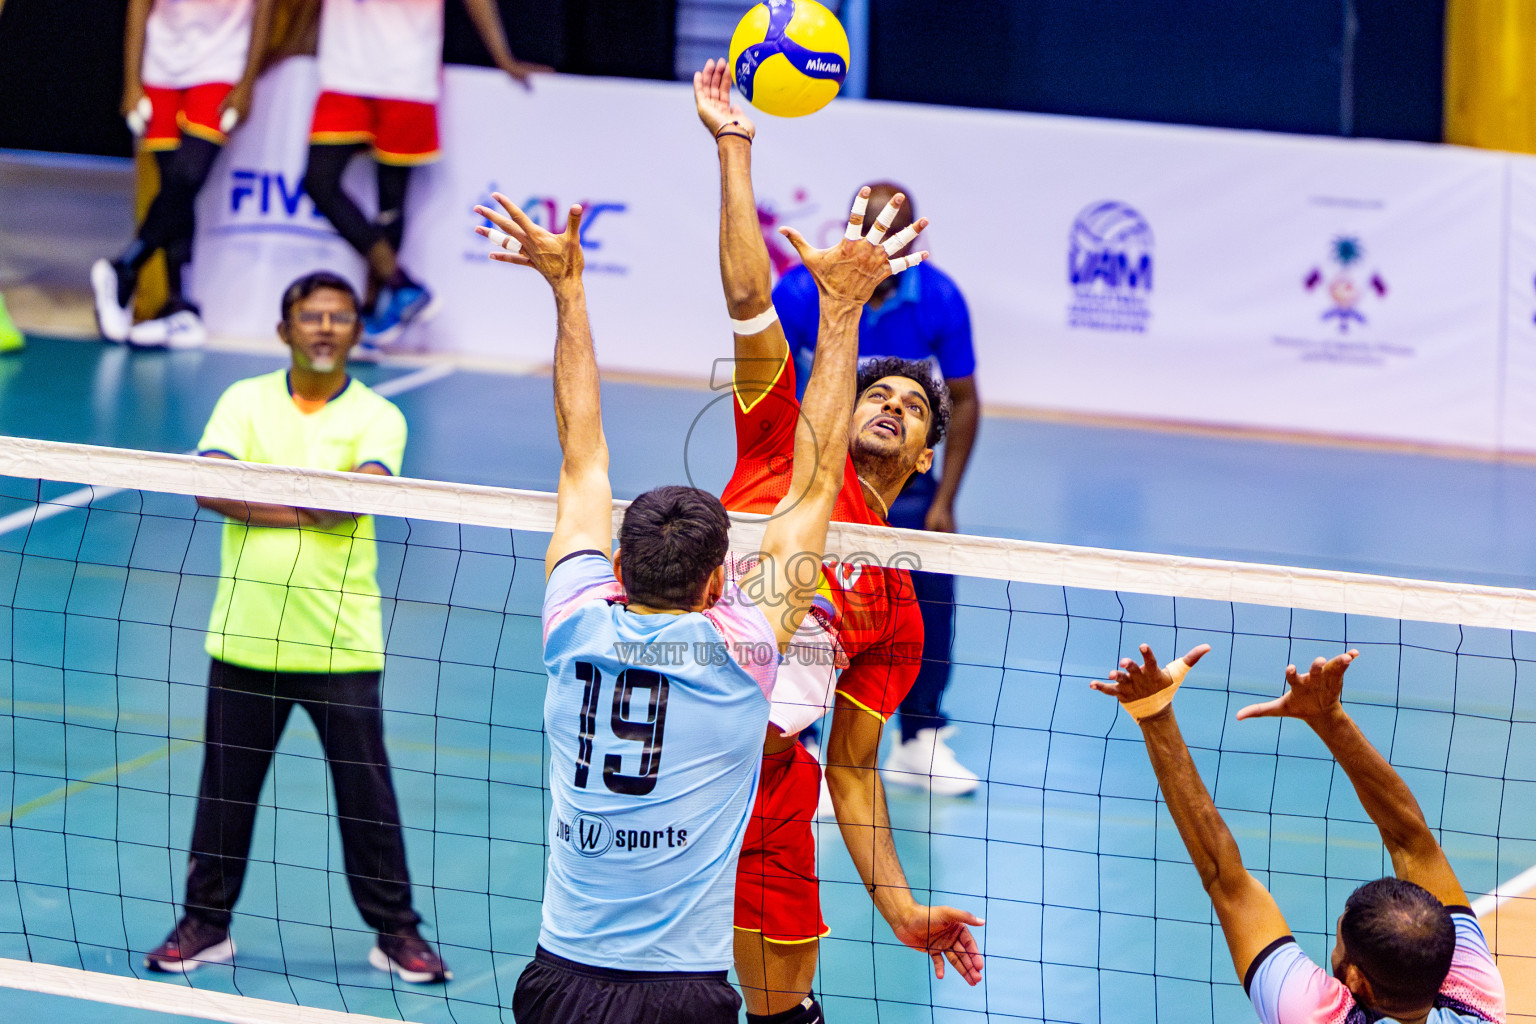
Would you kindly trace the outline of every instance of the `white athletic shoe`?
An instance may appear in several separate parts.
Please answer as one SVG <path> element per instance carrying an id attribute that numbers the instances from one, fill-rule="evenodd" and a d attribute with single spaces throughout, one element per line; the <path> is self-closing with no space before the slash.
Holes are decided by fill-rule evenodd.
<path id="1" fill-rule="evenodd" d="M 128 342 L 135 347 L 181 349 L 199 348 L 206 344 L 208 335 L 205 325 L 196 311 L 189 309 L 182 309 L 165 317 L 136 324 L 130 330 L 127 337 Z"/>
<path id="2" fill-rule="evenodd" d="M 117 273 L 111 262 L 105 258 L 94 261 L 89 274 L 94 297 L 95 311 L 99 329 L 106 340 L 117 343 L 127 342 L 132 325 L 132 313 L 129 308 L 118 304 L 117 292 L 118 282 Z"/>
<path id="3" fill-rule="evenodd" d="M 882 774 L 888 783 L 926 790 L 940 795 L 955 796 L 970 794 L 978 788 L 980 781 L 977 775 L 960 764 L 945 740 L 956 732 L 955 726 L 948 726 L 941 729 L 923 729 L 910 741 L 896 743 L 882 768 Z"/>

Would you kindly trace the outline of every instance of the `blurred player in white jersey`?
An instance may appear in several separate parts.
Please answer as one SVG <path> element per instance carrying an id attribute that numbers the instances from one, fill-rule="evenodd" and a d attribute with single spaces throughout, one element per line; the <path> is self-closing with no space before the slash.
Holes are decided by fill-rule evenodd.
<path id="1" fill-rule="evenodd" d="M 100 259 L 92 266 L 91 277 L 99 326 L 106 340 L 152 346 L 195 347 L 207 340 L 199 309 L 184 296 L 183 272 L 192 255 L 195 201 L 232 129 L 249 111 L 254 83 L 260 69 L 274 0 L 130 0 L 125 35 L 125 63 L 122 113 L 146 150 L 153 152 L 160 171 L 160 189 L 133 241 L 115 260 Z M 159 250 L 165 251 L 168 282 L 168 300 L 153 320 L 134 326 L 131 306 L 141 267 Z"/>
<path id="2" fill-rule="evenodd" d="M 436 105 L 441 92 L 444 0 L 323 0 L 317 55 L 321 89 L 312 120 L 305 190 L 346 241 L 368 261 L 369 277 L 364 348 L 386 345 L 396 340 L 410 323 L 432 315 L 433 295 L 402 268 L 397 258 L 404 234 L 404 205 L 411 167 L 435 161 L 439 155 Z M 527 89 L 531 74 L 551 69 L 518 60 L 510 51 L 495 0 L 464 0 L 464 5 L 497 67 Z M 342 187 L 342 176 L 350 159 L 367 147 L 377 166 L 378 217 L 371 221 Z"/>

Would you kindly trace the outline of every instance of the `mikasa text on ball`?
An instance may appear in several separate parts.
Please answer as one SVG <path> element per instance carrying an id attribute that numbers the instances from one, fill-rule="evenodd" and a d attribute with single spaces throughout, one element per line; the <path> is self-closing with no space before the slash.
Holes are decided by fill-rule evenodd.
<path id="1" fill-rule="evenodd" d="M 833 13 L 815 0 L 768 0 L 750 9 L 736 28 L 730 44 L 731 75 L 739 91 L 758 110 L 784 117 L 800 116 L 820 110 L 836 96 L 848 72 L 849 46 L 845 31 Z"/>

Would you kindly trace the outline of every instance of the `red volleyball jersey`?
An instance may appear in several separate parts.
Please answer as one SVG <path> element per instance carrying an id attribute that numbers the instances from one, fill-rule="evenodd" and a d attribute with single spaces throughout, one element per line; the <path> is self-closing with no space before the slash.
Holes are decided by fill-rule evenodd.
<path id="1" fill-rule="evenodd" d="M 844 668 L 836 690 L 862 708 L 885 719 L 893 714 L 912 686 L 921 663 L 923 624 L 909 572 L 865 563 L 838 552 L 845 560 L 824 563 L 820 597 L 813 613 L 820 615 L 839 652 L 838 664 Z M 795 431 L 800 413 L 796 393 L 793 361 L 786 355 L 769 389 L 748 406 L 737 393 L 733 402 L 738 452 L 734 472 L 721 497 L 727 510 L 770 514 L 788 491 L 791 479 Z M 868 507 L 850 455 L 846 465 L 843 486 L 834 504 L 833 521 L 886 526 L 884 518 Z"/>

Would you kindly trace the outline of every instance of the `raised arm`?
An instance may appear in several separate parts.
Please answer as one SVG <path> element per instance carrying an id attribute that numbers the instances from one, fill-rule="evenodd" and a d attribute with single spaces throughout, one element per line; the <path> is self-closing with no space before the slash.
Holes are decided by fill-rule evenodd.
<path id="1" fill-rule="evenodd" d="M 855 395 L 859 316 L 864 303 L 881 280 L 926 258 L 926 252 L 892 261 L 880 240 L 904 197 L 896 195 L 866 237 L 860 237 L 869 191 L 866 186 L 856 199 L 845 238 L 827 250 L 812 249 L 794 229 L 783 229 L 817 283 L 820 299 L 820 321 L 816 359 L 797 422 L 790 487 L 766 528 L 761 561 L 741 586 L 748 591 L 766 594 L 766 605 L 782 610 L 770 618 L 782 650 L 787 649 L 817 590 L 829 516 L 842 485 Z M 922 229 L 921 224 L 910 226 L 887 243 L 893 252 Z"/>
<path id="2" fill-rule="evenodd" d="M 1294 665 L 1286 667 L 1287 692 L 1277 699 L 1243 708 L 1235 716 L 1240 720 L 1259 717 L 1293 717 L 1302 720 L 1316 732 L 1347 774 L 1364 808 L 1378 828 L 1398 878 L 1420 885 L 1447 906 L 1469 906 L 1469 899 L 1429 827 L 1417 800 L 1402 778 L 1368 740 L 1342 706 L 1341 695 L 1344 672 L 1360 652 L 1353 650 L 1329 660 L 1317 657 L 1304 677 Z"/>
<path id="3" fill-rule="evenodd" d="M 495 260 L 535 268 L 551 286 L 556 306 L 557 326 L 553 379 L 557 432 L 563 455 L 559 480 L 556 524 L 546 556 L 546 576 L 567 553 L 593 549 L 610 556 L 612 536 L 612 492 L 608 474 L 609 456 L 601 418 L 599 380 L 582 279 L 584 261 L 579 239 L 582 209 L 572 205 L 564 234 L 556 236 L 534 223 L 504 195 L 492 193 L 502 212 L 477 205 L 475 211 L 493 222 L 497 228 L 478 227 L 477 231 L 498 247 L 489 255 Z"/>
<path id="4" fill-rule="evenodd" d="M 1142 644 L 1143 665 L 1123 658 L 1120 670 L 1110 674 L 1111 683 L 1093 682 L 1093 688 L 1116 697 L 1139 724 L 1165 802 L 1221 923 L 1238 978 L 1243 980 L 1256 957 L 1272 942 L 1289 934 L 1289 929 L 1273 897 L 1245 868 L 1236 842 L 1203 783 L 1174 717 L 1171 698 L 1189 669 L 1211 648 L 1203 644 L 1161 669 L 1150 647 Z"/>
<path id="5" fill-rule="evenodd" d="M 548 73 L 554 70 L 548 67 L 519 60 L 513 54 L 508 43 L 505 27 L 495 0 L 464 0 L 464 6 L 477 32 L 496 66 L 511 77 L 526 89 L 532 89 L 531 75 L 537 73 Z"/>
<path id="6" fill-rule="evenodd" d="M 789 351 L 782 325 L 772 314 L 772 279 L 770 258 L 762 234 L 751 177 L 751 160 L 756 128 L 740 107 L 731 102 L 729 66 L 726 60 L 711 60 L 693 77 L 696 106 L 701 121 L 715 139 L 721 178 L 721 208 L 719 250 L 721 276 L 729 315 L 733 322 L 736 393 L 747 406 L 770 387 Z"/>

